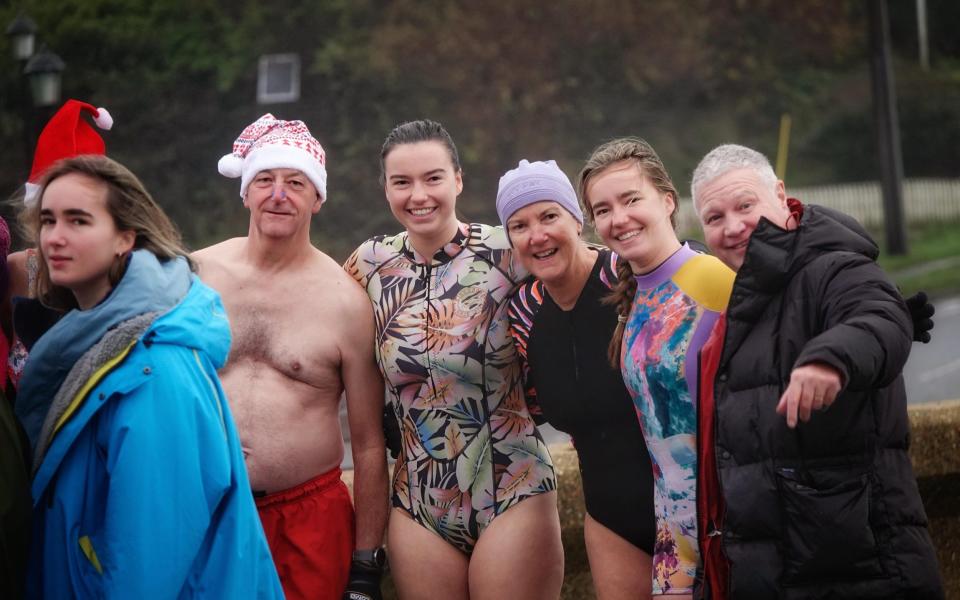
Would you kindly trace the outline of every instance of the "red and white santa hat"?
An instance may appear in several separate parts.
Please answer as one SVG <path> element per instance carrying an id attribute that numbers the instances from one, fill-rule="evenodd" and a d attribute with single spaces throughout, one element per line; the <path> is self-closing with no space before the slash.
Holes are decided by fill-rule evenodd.
<path id="1" fill-rule="evenodd" d="M 300 120 L 286 121 L 277 119 L 271 114 L 267 113 L 245 128 L 233 145 L 232 153 L 223 156 L 218 163 L 218 170 L 222 175 L 232 178 L 241 177 L 240 197 L 244 197 L 249 184 L 257 173 L 271 169 L 286 168 L 299 170 L 314 184 L 320 195 L 321 203 L 327 199 L 326 187 L 327 173 L 325 167 L 325 152 L 320 143 L 313 137 L 305 124 Z"/>
<path id="2" fill-rule="evenodd" d="M 105 154 L 105 144 L 97 131 L 80 116 L 85 112 L 89 114 L 100 129 L 110 130 L 114 122 L 111 116 L 104 108 L 98 108 L 81 101 L 70 99 L 57 111 L 44 128 L 38 139 L 32 169 L 25 187 L 24 203 L 29 205 L 36 201 L 40 190 L 38 183 L 47 169 L 59 160 L 85 154 Z"/>

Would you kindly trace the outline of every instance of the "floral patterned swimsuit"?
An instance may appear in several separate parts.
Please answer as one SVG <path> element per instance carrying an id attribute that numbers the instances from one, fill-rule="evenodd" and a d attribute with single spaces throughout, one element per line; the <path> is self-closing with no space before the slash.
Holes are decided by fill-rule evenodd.
<path id="1" fill-rule="evenodd" d="M 728 302 L 735 274 L 715 257 L 699 254 L 685 245 L 653 271 L 636 277 L 638 286 L 625 328 L 621 353 L 621 369 L 624 381 L 633 399 L 654 468 L 654 502 L 657 524 L 652 573 L 654 595 L 692 594 L 699 559 L 696 516 L 696 491 L 698 354 Z"/>
<path id="2" fill-rule="evenodd" d="M 373 238 L 360 246 L 343 266 L 364 287 L 373 303 L 377 338 L 377 360 L 387 385 L 388 399 L 400 424 L 403 442 L 393 481 L 393 505 L 407 511 L 415 521 L 469 555 L 482 531 L 496 516 L 528 497 L 557 489 L 551 457 L 526 407 L 519 363 L 509 329 L 507 305 L 516 282 L 526 274 L 512 263 L 512 254 L 502 229 L 478 224 L 461 224 L 454 238 L 426 262 L 411 246 L 406 233 Z"/>

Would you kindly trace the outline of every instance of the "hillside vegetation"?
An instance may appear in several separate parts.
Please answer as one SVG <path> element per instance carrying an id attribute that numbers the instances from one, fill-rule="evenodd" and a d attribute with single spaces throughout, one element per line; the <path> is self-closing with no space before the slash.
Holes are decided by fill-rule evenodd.
<path id="1" fill-rule="evenodd" d="M 139 174 L 195 247 L 245 232 L 247 218 L 237 193 L 238 182 L 218 176 L 216 164 L 243 127 L 264 112 L 306 121 L 328 152 L 329 200 L 315 220 L 316 243 L 340 260 L 369 235 L 396 230 L 377 181 L 380 144 L 392 125 L 423 116 L 443 121 L 459 144 L 466 181 L 460 209 L 464 219 L 495 221 L 493 203 L 499 176 L 522 158 L 555 158 L 572 178 L 592 148 L 610 137 L 637 134 L 653 142 L 682 190 L 699 158 L 714 145 L 730 140 L 751 145 L 775 158 L 781 114 L 790 114 L 793 124 L 787 176 L 788 186 L 877 179 L 864 2 L 857 0 L 697 0 L 683 3 L 667 0 L 435 2 L 407 0 L 225 1 L 211 0 L 33 0 L 25 4 L 45 43 L 67 61 L 63 94 L 109 108 L 117 123 L 105 136 L 109 153 Z M 923 72 L 917 65 L 914 2 L 890 2 L 906 176 L 956 177 L 960 172 L 960 2 L 928 0 L 932 69 Z M 0 53 L 0 192 L 12 195 L 25 178 L 24 127 L 35 136 L 41 115 L 26 121 L 22 85 L 3 38 Z M 289 104 L 255 105 L 256 65 L 262 53 L 296 52 L 303 64 L 301 101 Z M 0 23 L 10 23 L 17 10 L 7 2 L 0 5 Z"/>

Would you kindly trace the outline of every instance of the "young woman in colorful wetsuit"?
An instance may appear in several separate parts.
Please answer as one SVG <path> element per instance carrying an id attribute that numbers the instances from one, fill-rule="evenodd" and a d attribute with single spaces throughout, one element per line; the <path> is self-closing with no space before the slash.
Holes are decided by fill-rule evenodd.
<path id="1" fill-rule="evenodd" d="M 554 161 L 531 163 L 525 160 L 501 178 L 496 207 L 514 252 L 531 275 L 516 291 L 509 305 L 511 328 L 523 366 L 530 412 L 572 436 L 577 451 L 585 501 L 584 537 L 595 589 L 599 600 L 650 598 L 651 564 L 655 535 L 651 463 L 631 398 L 625 387 L 619 368 L 610 365 L 605 354 L 618 319 L 615 309 L 604 301 L 616 280 L 614 255 L 604 247 L 586 244 L 581 238 L 583 216 L 573 186 Z"/>
<path id="2" fill-rule="evenodd" d="M 437 122 L 417 121 L 399 125 L 386 137 L 380 157 L 387 204 L 405 230 L 397 235 L 376 237 L 359 246 L 344 266 L 364 287 L 373 303 L 377 333 L 377 357 L 402 434 L 402 448 L 395 467 L 393 505 L 387 533 L 391 570 L 401 598 L 558 598 L 562 582 L 563 562 L 553 466 L 547 449 L 526 407 L 518 358 L 509 331 L 507 304 L 516 283 L 527 275 L 514 261 L 502 228 L 458 222 L 455 203 L 464 183 L 456 149 L 448 133 Z"/>
<path id="3" fill-rule="evenodd" d="M 728 299 L 735 274 L 714 257 L 697 253 L 679 241 L 674 230 L 678 203 L 676 189 L 654 149 L 641 139 L 631 138 L 610 141 L 595 150 L 581 171 L 577 187 L 603 241 L 618 255 L 615 295 L 620 320 L 610 344 L 610 359 L 619 365 L 637 411 L 654 468 L 657 533 L 653 559 L 653 596 L 692 597 L 699 558 L 696 523 L 696 413 L 698 353 Z"/>
<path id="4" fill-rule="evenodd" d="M 25 209 L 22 221 L 39 255 L 35 297 L 65 314 L 33 345 L 19 386 L 17 412 L 34 447 L 33 480 L 34 525 L 27 585 L 29 597 L 183 598 L 200 596 L 282 598 L 282 591 L 251 496 L 240 443 L 215 370 L 224 364 L 230 342 L 229 326 L 219 296 L 195 277 L 174 226 L 130 171 L 104 156 L 83 155 L 53 164 L 40 181 L 39 200 Z"/>

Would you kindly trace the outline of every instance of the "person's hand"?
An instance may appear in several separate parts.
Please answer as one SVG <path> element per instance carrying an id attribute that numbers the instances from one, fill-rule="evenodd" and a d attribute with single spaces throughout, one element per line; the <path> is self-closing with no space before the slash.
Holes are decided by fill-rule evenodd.
<path id="1" fill-rule="evenodd" d="M 935 312 L 934 305 L 929 300 L 925 292 L 921 291 L 905 300 L 913 322 L 914 332 L 913 340 L 922 343 L 927 343 L 931 341 L 931 336 L 930 331 L 934 327 L 934 323 L 931 318 Z"/>
<path id="2" fill-rule="evenodd" d="M 397 459 L 401 450 L 402 436 L 399 422 L 391 406 L 390 401 L 385 404 L 382 421 L 385 444 L 392 458 Z"/>
<path id="3" fill-rule="evenodd" d="M 798 418 L 804 422 L 809 421 L 813 410 L 825 410 L 833 403 L 842 386 L 841 375 L 836 369 L 824 363 L 810 363 L 794 369 L 791 373 L 789 383 L 776 408 L 777 414 L 786 415 L 788 427 L 793 428 L 797 426 Z"/>
<path id="4" fill-rule="evenodd" d="M 348 584 L 342 596 L 342 600 L 382 600 L 382 595 L 380 587 L 380 581 L 383 567 L 375 562 L 367 560 L 360 560 L 353 558 L 351 565 Z"/>

